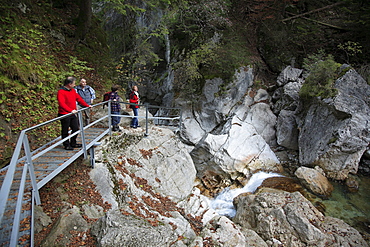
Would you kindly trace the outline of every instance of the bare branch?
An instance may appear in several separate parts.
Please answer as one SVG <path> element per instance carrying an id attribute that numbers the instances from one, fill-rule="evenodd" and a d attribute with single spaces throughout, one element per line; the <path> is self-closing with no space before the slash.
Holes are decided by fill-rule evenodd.
<path id="1" fill-rule="evenodd" d="M 293 19 L 297 18 L 313 13 L 318 12 L 324 10 L 328 8 L 331 8 L 342 4 L 345 2 L 339 2 L 317 9 L 301 14 L 286 18 L 287 19 L 280 20 L 283 22 Z"/>

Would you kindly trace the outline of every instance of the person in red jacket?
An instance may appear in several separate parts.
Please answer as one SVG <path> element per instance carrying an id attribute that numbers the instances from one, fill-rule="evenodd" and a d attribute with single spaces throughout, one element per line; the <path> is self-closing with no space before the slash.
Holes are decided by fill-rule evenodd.
<path id="1" fill-rule="evenodd" d="M 77 111 L 77 107 L 76 102 L 78 102 L 81 106 L 86 107 L 93 107 L 87 104 L 75 90 L 74 88 L 75 86 L 76 78 L 72 77 L 67 77 L 64 82 L 64 86 L 58 90 L 57 95 L 58 105 L 58 116 L 67 115 L 65 114 L 75 113 L 67 117 L 61 119 L 61 126 L 62 128 L 61 133 L 62 139 L 66 138 L 69 134 L 68 133 L 70 127 L 73 134 L 79 130 L 79 126 L 78 119 L 76 115 Z M 82 146 L 81 144 L 76 144 L 77 134 L 69 139 L 64 141 L 63 143 L 65 150 L 73 150 L 73 148 L 78 148 Z"/>
<path id="2" fill-rule="evenodd" d="M 137 86 L 133 86 L 129 98 L 129 102 L 137 105 L 130 105 L 130 109 L 131 107 L 133 110 L 134 116 L 138 116 L 139 103 L 140 99 L 138 91 L 138 87 Z M 131 122 L 131 123 L 130 127 L 134 128 L 141 127 L 138 123 L 138 118 L 136 117 L 134 117 Z"/>

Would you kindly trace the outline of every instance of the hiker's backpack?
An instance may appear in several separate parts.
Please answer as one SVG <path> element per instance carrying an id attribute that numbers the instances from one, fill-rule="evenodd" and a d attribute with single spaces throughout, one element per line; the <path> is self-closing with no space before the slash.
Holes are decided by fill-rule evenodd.
<path id="1" fill-rule="evenodd" d="M 110 98 L 110 96 L 112 92 L 106 92 L 103 96 L 103 102 L 108 101 Z M 103 106 L 103 108 L 106 106 L 108 106 L 108 103 L 105 103 Z"/>

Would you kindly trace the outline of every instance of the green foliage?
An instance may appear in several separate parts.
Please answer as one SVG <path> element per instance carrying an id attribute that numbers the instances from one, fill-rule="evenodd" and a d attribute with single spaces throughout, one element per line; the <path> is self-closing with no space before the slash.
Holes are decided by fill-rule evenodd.
<path id="1" fill-rule="evenodd" d="M 0 34 L 1 38 L 0 49 L 0 123 L 7 126 L 0 136 L 0 158 L 4 159 L 4 164 L 9 157 L 5 147 L 13 148 L 18 134 L 21 130 L 41 123 L 57 116 L 57 107 L 56 93 L 66 75 L 72 75 L 76 77 L 92 74 L 98 79 L 97 73 L 92 73 L 95 63 L 110 65 L 103 62 L 107 48 L 106 44 L 99 33 L 100 40 L 90 33 L 87 43 L 82 44 L 73 40 L 74 26 L 70 24 L 71 18 L 66 13 L 73 15 L 74 8 L 66 10 L 67 2 L 62 6 L 63 10 L 56 8 L 51 8 L 50 3 L 46 3 L 42 0 L 35 4 L 31 1 L 29 7 L 25 13 L 21 13 L 17 7 L 0 5 Z M 50 140 L 60 135 L 60 122 L 42 127 L 38 133 L 30 133 L 31 145 L 37 142 L 45 144 L 45 140 Z M 82 49 L 72 50 L 83 46 L 87 47 L 82 53 Z M 101 68 L 107 71 L 112 70 L 101 65 Z M 63 19 L 59 12 L 63 11 Z M 94 28 L 98 28 L 95 21 Z"/>
<path id="2" fill-rule="evenodd" d="M 126 82 L 129 81 L 133 81 L 140 82 L 146 78 L 150 72 L 146 69 L 150 66 L 157 66 L 158 64 L 162 60 L 153 50 L 152 44 L 147 39 L 137 45 L 133 51 L 125 54 L 121 59 L 120 63 L 116 67 L 119 75 L 120 81 Z"/>
<path id="3" fill-rule="evenodd" d="M 300 91 L 300 97 L 303 99 L 309 99 L 317 97 L 326 98 L 334 97 L 337 93 L 337 89 L 334 88 L 334 82 L 338 77 L 338 73 L 340 64 L 335 62 L 332 55 L 325 56 L 324 52 L 320 52 L 313 55 L 308 56 L 308 58 L 304 59 L 304 67 L 309 73 Z"/>
<path id="4" fill-rule="evenodd" d="M 362 53 L 362 47 L 358 42 L 348 41 L 342 44 L 339 44 L 338 47 L 339 49 L 345 52 L 346 56 L 346 62 L 349 63 L 350 57 L 353 57 L 360 53 Z"/>
<path id="5" fill-rule="evenodd" d="M 196 1 L 191 4 L 184 4 L 179 6 L 179 10 L 168 16 L 168 24 L 170 31 L 172 49 L 177 61 L 172 67 L 176 70 L 175 83 L 175 91 L 180 91 L 185 97 L 194 96 L 200 93 L 206 79 L 221 78 L 226 82 L 222 86 L 221 90 L 228 88 L 228 84 L 232 81 L 235 70 L 249 63 L 248 58 L 250 54 L 246 47 L 243 32 L 236 27 L 232 26 L 228 16 L 230 1 L 224 0 L 216 0 L 214 1 Z"/>
<path id="6" fill-rule="evenodd" d="M 67 70 L 62 73 L 61 78 L 64 78 L 70 75 L 74 75 L 76 77 L 82 77 L 87 71 L 91 71 L 95 69 L 86 66 L 87 63 L 88 62 L 79 60 L 77 57 L 73 56 L 69 56 L 70 60 L 70 62 L 66 64 Z"/>

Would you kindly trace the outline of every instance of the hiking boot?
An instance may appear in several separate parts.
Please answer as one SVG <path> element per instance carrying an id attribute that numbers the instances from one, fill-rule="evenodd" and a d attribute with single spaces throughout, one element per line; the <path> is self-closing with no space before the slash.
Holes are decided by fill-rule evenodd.
<path id="1" fill-rule="evenodd" d="M 72 148 L 81 148 L 82 146 L 82 144 L 74 144 L 76 145 L 71 145 Z"/>
<path id="2" fill-rule="evenodd" d="M 64 149 L 67 150 L 72 150 L 75 149 L 71 146 L 65 146 Z"/>

